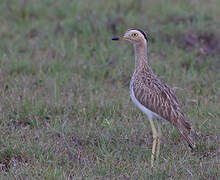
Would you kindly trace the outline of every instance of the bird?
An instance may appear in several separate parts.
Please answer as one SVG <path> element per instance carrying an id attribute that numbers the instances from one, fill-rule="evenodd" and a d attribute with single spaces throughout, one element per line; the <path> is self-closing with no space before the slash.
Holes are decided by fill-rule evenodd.
<path id="1" fill-rule="evenodd" d="M 191 149 L 195 150 L 196 147 L 192 137 L 193 130 L 189 122 L 188 122 L 173 88 L 169 87 L 165 82 L 157 77 L 149 66 L 147 52 L 148 42 L 148 37 L 146 33 L 142 30 L 137 28 L 129 28 L 123 35 L 111 38 L 115 41 L 125 40 L 132 43 L 134 48 L 135 62 L 135 69 L 130 82 L 130 93 L 131 99 L 136 106 L 148 117 L 152 129 L 153 137 L 153 141 L 151 157 L 151 168 L 155 167 L 154 166 L 154 160 L 159 158 L 161 138 L 162 135 L 161 130 L 161 125 L 157 120 L 164 120 L 169 122 L 176 127 L 182 136 L 186 141 Z"/>

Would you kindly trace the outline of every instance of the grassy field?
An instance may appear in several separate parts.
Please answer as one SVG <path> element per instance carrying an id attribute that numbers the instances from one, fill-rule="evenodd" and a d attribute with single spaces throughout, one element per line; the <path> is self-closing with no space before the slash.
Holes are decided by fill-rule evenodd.
<path id="1" fill-rule="evenodd" d="M 125 1 L 71 0 L 60 1 L 56 0 L 0 0 L 0 7 L 0 179 L 126 179 L 218 179 L 220 166 L 220 14 L 220 0 L 187 0 L 160 0 L 156 1 L 130 0 Z M 200 136 L 197 140 L 197 151 L 193 152 L 189 149 L 176 129 L 169 125 L 164 124 L 160 158 L 158 165 L 151 169 L 150 160 L 152 141 L 152 133 L 148 119 L 133 104 L 129 96 L 129 83 L 134 67 L 134 60 L 133 49 L 130 44 L 121 42 L 112 42 L 111 37 L 122 34 L 126 29 L 133 27 L 141 28 L 149 34 L 149 62 L 154 72 L 171 86 L 176 87 L 176 92 L 189 121 Z"/>

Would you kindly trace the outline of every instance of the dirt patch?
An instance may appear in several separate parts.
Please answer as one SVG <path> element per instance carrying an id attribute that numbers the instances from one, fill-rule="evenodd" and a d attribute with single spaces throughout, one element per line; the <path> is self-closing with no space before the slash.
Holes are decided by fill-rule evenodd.
<path id="1" fill-rule="evenodd" d="M 10 168 L 13 168 L 16 172 L 23 169 L 23 168 L 27 167 L 28 163 L 28 161 L 26 157 L 21 154 L 12 154 L 6 151 L 0 154 L 0 172 L 3 171 L 8 172 Z"/>
<path id="2" fill-rule="evenodd" d="M 25 35 L 25 37 L 30 38 L 34 38 L 38 36 L 39 34 L 39 30 L 35 28 L 33 28 L 29 30 Z"/>
<path id="3" fill-rule="evenodd" d="M 196 32 L 188 32 L 184 34 L 180 35 L 176 35 L 179 36 L 179 40 L 178 43 L 180 46 L 181 47 L 185 49 L 197 49 L 199 54 L 202 55 L 209 55 L 220 54 L 220 40 L 218 36 L 212 32 L 204 31 L 198 31 Z"/>
<path id="4" fill-rule="evenodd" d="M 108 17 L 106 24 L 107 28 L 108 29 L 114 34 L 115 34 L 119 31 L 117 30 L 120 29 L 119 27 L 124 24 L 125 24 L 125 20 L 121 17 L 111 18 L 113 17 Z"/>
<path id="5" fill-rule="evenodd" d="M 220 53 L 220 39 L 214 32 L 202 31 L 188 31 L 190 32 L 182 33 L 178 33 L 174 35 L 174 39 L 177 39 L 174 41 L 177 45 L 177 46 L 186 50 L 196 50 L 199 56 L 200 55 L 219 55 Z M 169 37 L 168 39 L 170 39 Z"/>

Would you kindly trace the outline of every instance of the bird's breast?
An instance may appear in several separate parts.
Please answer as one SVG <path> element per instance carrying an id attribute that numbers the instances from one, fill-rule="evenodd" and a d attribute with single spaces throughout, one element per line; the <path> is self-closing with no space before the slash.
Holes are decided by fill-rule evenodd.
<path id="1" fill-rule="evenodd" d="M 149 119 L 155 118 L 159 119 L 163 119 L 164 120 L 161 116 L 154 112 L 149 109 L 140 103 L 139 101 L 135 96 L 133 84 L 133 76 L 130 82 L 130 95 L 133 102 L 143 113 L 147 115 Z"/>

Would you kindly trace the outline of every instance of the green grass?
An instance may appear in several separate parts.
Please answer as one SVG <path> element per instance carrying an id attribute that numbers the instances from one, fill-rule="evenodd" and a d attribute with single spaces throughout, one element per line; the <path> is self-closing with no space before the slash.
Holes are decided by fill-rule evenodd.
<path id="1" fill-rule="evenodd" d="M 0 142 L 0 179 L 205 179 L 216 179 L 219 175 L 220 161 L 220 139 L 219 135 L 220 129 L 220 38 L 220 5 L 218 0 L 204 1 L 176 1 L 172 0 L 146 1 L 92 1 L 86 0 L 82 1 L 70 0 L 63 1 L 47 0 L 42 1 L 4 0 L 0 2 Z M 175 128 L 169 125 L 164 124 L 160 158 L 159 163 L 154 169 L 150 169 L 150 160 L 152 141 L 152 133 L 148 120 L 132 103 L 129 96 L 129 80 L 132 75 L 134 66 L 134 59 L 132 46 L 122 42 L 111 42 L 111 36 L 122 34 L 129 27 L 137 27 L 147 31 L 150 40 L 149 45 L 149 62 L 154 72 L 171 86 L 177 87 L 176 91 L 183 108 L 193 127 L 201 135 L 197 142 L 198 152 L 191 152 Z"/>

